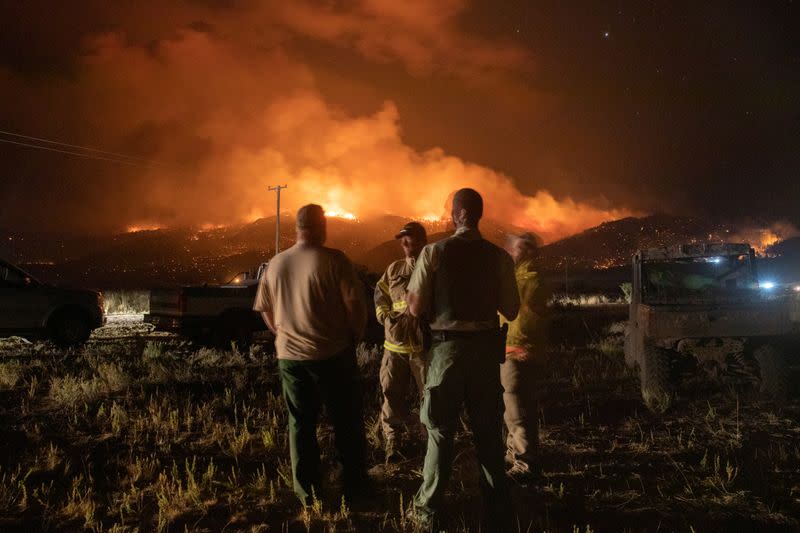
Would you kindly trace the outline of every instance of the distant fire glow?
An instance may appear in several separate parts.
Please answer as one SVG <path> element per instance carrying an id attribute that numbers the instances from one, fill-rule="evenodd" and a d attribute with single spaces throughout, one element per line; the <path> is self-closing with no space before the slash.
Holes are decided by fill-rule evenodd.
<path id="1" fill-rule="evenodd" d="M 137 224 L 128 226 L 127 225 L 126 232 L 129 233 L 136 233 L 146 231 L 154 231 L 158 230 L 163 229 L 163 226 L 156 224 Z"/>
<path id="2" fill-rule="evenodd" d="M 347 220 L 353 221 L 357 220 L 357 216 L 352 213 L 348 212 L 341 211 L 335 210 L 325 211 L 325 217 L 335 218 L 339 218 Z"/>

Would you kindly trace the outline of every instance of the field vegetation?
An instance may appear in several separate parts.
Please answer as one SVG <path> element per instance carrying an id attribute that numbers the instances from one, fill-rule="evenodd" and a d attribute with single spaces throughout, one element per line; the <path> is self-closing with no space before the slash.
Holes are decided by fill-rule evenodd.
<path id="1" fill-rule="evenodd" d="M 328 473 L 326 487 L 313 506 L 302 510 L 291 491 L 285 412 L 271 346 L 257 345 L 247 352 L 202 348 L 174 336 L 154 334 L 146 324 L 113 324 L 97 332 L 84 348 L 62 351 L 45 342 L 31 343 L 15 338 L 0 340 L 0 412 L 4 434 L 0 446 L 0 531 L 414 531 L 404 514 L 421 478 L 421 451 L 396 464 L 384 465 L 378 419 L 380 396 L 377 382 L 380 348 L 364 345 L 358 348 L 375 493 L 368 501 L 351 506 L 341 500 L 329 425 L 323 424 L 318 432 Z M 640 402 L 636 375 L 622 364 L 622 328 L 595 314 L 576 314 L 558 319 L 559 336 L 547 354 L 541 385 L 542 479 L 527 486 L 513 485 L 519 531 L 713 531 L 732 530 L 797 531 L 800 514 L 800 410 L 796 404 L 777 407 L 699 379 L 683 390 L 675 409 L 662 417 L 649 414 Z M 474 454 L 466 426 L 458 435 L 455 471 L 449 494 L 451 531 L 476 531 L 479 502 Z"/>

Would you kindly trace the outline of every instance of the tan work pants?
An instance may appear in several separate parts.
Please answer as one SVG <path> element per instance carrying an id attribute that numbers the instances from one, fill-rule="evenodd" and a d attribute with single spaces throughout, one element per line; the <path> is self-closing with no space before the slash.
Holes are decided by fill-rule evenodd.
<path id="1" fill-rule="evenodd" d="M 426 354 L 401 354 L 385 349 L 382 361 L 379 376 L 384 399 L 381 412 L 381 422 L 385 440 L 395 442 L 413 426 L 417 432 L 420 425 L 419 420 L 412 420 L 408 397 L 412 379 L 421 398 L 424 387 L 427 359 Z"/>
<path id="2" fill-rule="evenodd" d="M 520 358 L 508 355 L 500 370 L 501 382 L 504 390 L 503 397 L 505 409 L 504 418 L 508 430 L 507 445 L 508 451 L 514 460 L 530 467 L 535 460 L 539 444 L 537 383 L 540 367 L 528 357 Z"/>

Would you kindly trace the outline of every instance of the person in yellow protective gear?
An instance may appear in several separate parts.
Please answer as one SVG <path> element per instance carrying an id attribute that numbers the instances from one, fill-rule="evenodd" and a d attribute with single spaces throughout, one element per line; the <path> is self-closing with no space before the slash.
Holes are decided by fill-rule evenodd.
<path id="1" fill-rule="evenodd" d="M 408 396 L 411 379 L 415 382 L 418 393 L 422 395 L 426 365 L 426 359 L 419 320 L 408 313 L 405 299 L 407 286 L 417 258 L 428 241 L 424 227 L 415 221 L 404 226 L 396 236 L 404 252 L 405 258 L 392 263 L 378 282 L 375 292 L 375 305 L 378 322 L 384 325 L 385 335 L 384 352 L 379 375 L 381 387 L 384 398 L 381 413 L 381 422 L 385 444 L 385 458 L 388 463 L 401 457 L 400 448 L 411 427 L 418 428 L 419 422 L 411 424 Z"/>
<path id="2" fill-rule="evenodd" d="M 507 473 L 512 478 L 521 482 L 529 480 L 541 466 L 536 464 L 539 444 L 538 425 L 538 380 L 544 364 L 546 338 L 547 302 L 550 296 L 539 273 L 535 269 L 535 259 L 538 255 L 537 238 L 534 234 L 527 233 L 510 238 L 509 251 L 515 263 L 515 274 L 520 297 L 520 310 L 516 319 L 507 323 L 509 328 L 506 343 L 506 361 L 501 366 L 501 382 L 504 389 L 503 397 L 505 409 L 504 418 L 508 432 L 506 461 L 511 465 Z"/>

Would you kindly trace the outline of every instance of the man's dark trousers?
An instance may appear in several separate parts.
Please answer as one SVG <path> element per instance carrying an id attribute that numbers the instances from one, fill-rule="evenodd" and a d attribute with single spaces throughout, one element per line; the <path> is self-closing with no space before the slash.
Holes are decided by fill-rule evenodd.
<path id="1" fill-rule="evenodd" d="M 414 500 L 415 511 L 434 524 L 439 522 L 443 508 L 443 499 L 451 473 L 454 456 L 454 440 L 462 405 L 466 408 L 477 454 L 480 472 L 480 485 L 484 509 L 484 531 L 509 531 L 514 520 L 509 491 L 506 482 L 504 459 L 505 448 L 502 441 L 503 405 L 496 334 L 478 334 L 467 337 L 434 342 L 430 352 L 429 365 L 420 417 L 428 432 L 427 450 L 423 470 L 423 482 Z"/>
<path id="2" fill-rule="evenodd" d="M 323 403 L 334 429 L 336 449 L 344 470 L 344 484 L 345 492 L 357 490 L 366 479 L 366 443 L 362 418 L 361 391 L 358 382 L 358 371 L 354 347 L 326 360 L 279 360 L 279 370 L 288 412 L 290 453 L 292 465 L 294 491 L 304 504 L 311 504 L 313 494 L 320 497 L 321 474 L 320 453 L 317 437 L 317 421 Z"/>

